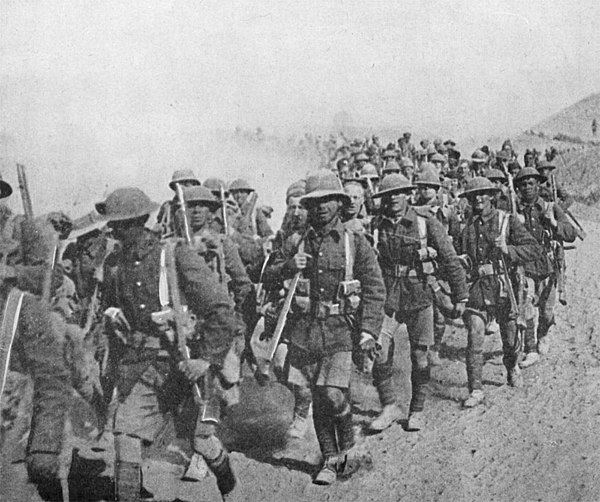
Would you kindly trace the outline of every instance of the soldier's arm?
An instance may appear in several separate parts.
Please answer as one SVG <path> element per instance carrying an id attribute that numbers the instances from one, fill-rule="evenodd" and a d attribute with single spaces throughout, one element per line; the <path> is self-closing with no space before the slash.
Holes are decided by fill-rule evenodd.
<path id="1" fill-rule="evenodd" d="M 527 262 L 534 262 L 540 258 L 543 250 L 536 240 L 528 231 L 524 225 L 519 220 L 511 215 L 509 222 L 509 232 L 507 245 L 508 249 L 508 255 L 511 263 L 516 264 L 523 264 Z"/>
<path id="2" fill-rule="evenodd" d="M 567 216 L 562 208 L 557 204 L 553 205 L 554 216 L 557 222 L 557 226 L 554 230 L 555 239 L 565 242 L 574 242 L 577 236 L 577 231 L 573 225 L 570 222 Z"/>
<path id="3" fill-rule="evenodd" d="M 296 268 L 293 264 L 293 257 L 297 251 L 298 246 L 291 243 L 291 239 L 288 239 L 279 250 L 273 252 L 270 262 L 265 271 L 264 276 L 264 284 L 267 289 L 280 289 L 284 280 L 292 278 L 296 272 Z"/>
<path id="4" fill-rule="evenodd" d="M 383 309 L 386 296 L 386 291 L 382 275 L 375 252 L 363 234 L 354 233 L 355 247 L 355 258 L 353 272 L 353 277 L 361 282 L 362 300 L 361 331 L 369 333 L 377 340 L 380 332 L 384 314 Z"/>
<path id="5" fill-rule="evenodd" d="M 437 251 L 439 264 L 450 285 L 454 302 L 465 301 L 468 297 L 468 289 L 466 281 L 466 275 L 464 269 L 459 262 L 457 254 L 449 237 L 441 223 L 436 218 L 427 218 L 427 227 L 428 243 Z"/>
<path id="6" fill-rule="evenodd" d="M 262 238 L 270 236 L 274 233 L 269 224 L 266 216 L 261 207 L 257 207 L 256 214 L 256 226 L 258 235 Z"/>
<path id="7" fill-rule="evenodd" d="M 177 246 L 176 251 L 176 261 L 179 274 L 181 278 L 180 285 L 191 311 L 203 320 L 202 330 L 203 334 L 201 345 L 201 357 L 214 363 L 221 364 L 232 343 L 237 327 L 235 315 L 229 301 L 227 290 L 218 282 L 205 262 L 195 251 L 187 246 Z"/>
<path id="8" fill-rule="evenodd" d="M 240 257 L 237 247 L 230 238 L 223 239 L 223 251 L 225 263 L 225 271 L 230 276 L 237 310 L 241 310 L 241 306 L 245 304 L 246 300 L 252 291 L 252 284 Z"/>
<path id="9" fill-rule="evenodd" d="M 556 190 L 558 202 L 560 203 L 561 207 L 567 209 L 574 203 L 574 199 L 572 195 L 565 190 L 562 186 L 557 186 L 557 190 Z"/>

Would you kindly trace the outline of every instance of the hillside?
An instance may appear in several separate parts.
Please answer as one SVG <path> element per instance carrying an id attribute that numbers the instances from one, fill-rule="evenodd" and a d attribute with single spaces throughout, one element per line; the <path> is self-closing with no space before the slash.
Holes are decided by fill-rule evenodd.
<path id="1" fill-rule="evenodd" d="M 600 93 L 595 93 L 558 112 L 532 127 L 535 132 L 541 131 L 552 137 L 556 134 L 560 133 L 572 136 L 577 136 L 584 140 L 597 139 L 592 137 L 591 124 L 594 117 L 600 124 Z"/>

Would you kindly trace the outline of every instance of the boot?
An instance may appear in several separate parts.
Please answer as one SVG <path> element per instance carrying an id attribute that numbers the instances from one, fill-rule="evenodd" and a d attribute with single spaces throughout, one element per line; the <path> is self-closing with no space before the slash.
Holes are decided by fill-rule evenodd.
<path id="1" fill-rule="evenodd" d="M 483 403 L 485 398 L 483 391 L 479 389 L 473 390 L 470 394 L 469 398 L 466 399 L 463 403 L 463 408 L 473 408 Z"/>
<path id="2" fill-rule="evenodd" d="M 422 368 L 413 367 L 411 375 L 412 391 L 412 397 L 410 405 L 410 413 L 423 411 L 425 400 L 425 388 L 430 379 L 430 367 Z"/>
<path id="3" fill-rule="evenodd" d="M 373 420 L 369 426 L 369 430 L 373 432 L 380 432 L 386 429 L 396 422 L 402 418 L 402 413 L 400 409 L 397 404 L 393 403 L 394 404 L 385 405 L 381 412 L 375 420 Z"/>
<path id="4" fill-rule="evenodd" d="M 407 425 L 406 430 L 410 432 L 416 432 L 424 429 L 425 423 L 424 418 L 424 414 L 421 410 L 421 412 L 411 412 L 409 416 Z"/>
<path id="5" fill-rule="evenodd" d="M 327 486 L 332 484 L 336 481 L 337 477 L 337 467 L 338 459 L 336 455 L 331 457 L 326 457 L 321 468 L 319 472 L 314 479 L 313 483 L 318 485 Z"/>
<path id="6" fill-rule="evenodd" d="M 526 354 L 524 359 L 520 362 L 519 366 L 523 369 L 527 368 L 531 366 L 532 366 L 538 362 L 540 357 L 538 353 L 536 352 L 530 352 Z"/>
<path id="7" fill-rule="evenodd" d="M 228 454 L 223 450 L 217 459 L 207 462 L 208 465 L 216 478 L 218 488 L 221 494 L 225 495 L 231 492 L 236 487 L 236 479 L 231 467 Z"/>
<path id="8" fill-rule="evenodd" d="M 523 387 L 523 378 L 519 366 L 515 365 L 512 369 L 508 370 L 508 374 L 507 378 L 509 386 L 517 388 Z"/>

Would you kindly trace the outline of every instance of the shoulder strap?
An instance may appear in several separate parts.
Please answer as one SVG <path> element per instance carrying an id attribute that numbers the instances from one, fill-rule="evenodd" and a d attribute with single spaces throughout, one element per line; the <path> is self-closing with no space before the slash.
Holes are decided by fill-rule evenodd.
<path id="1" fill-rule="evenodd" d="M 503 210 L 498 210 L 499 216 L 499 233 L 507 243 L 508 231 L 508 227 L 510 219 L 510 214 Z"/>
<path id="2" fill-rule="evenodd" d="M 166 259 L 167 247 L 171 247 L 168 252 L 172 252 L 172 247 L 169 243 L 165 243 L 161 248 L 160 259 L 159 284 L 159 301 L 162 308 L 166 307 L 170 305 L 169 289 L 167 273 Z"/>
<path id="3" fill-rule="evenodd" d="M 421 249 L 427 249 L 427 219 L 421 215 L 417 215 L 417 223 L 419 236 L 420 246 Z"/>
<path id="4" fill-rule="evenodd" d="M 354 233 L 346 230 L 344 232 L 345 262 L 345 275 L 344 280 L 347 281 L 353 280 L 353 270 L 355 259 L 355 238 Z"/>

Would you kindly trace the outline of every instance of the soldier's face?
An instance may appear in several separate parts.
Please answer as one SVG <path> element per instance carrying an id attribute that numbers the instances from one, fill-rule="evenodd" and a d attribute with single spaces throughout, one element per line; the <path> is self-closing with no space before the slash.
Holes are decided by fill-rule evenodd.
<path id="1" fill-rule="evenodd" d="M 478 193 L 480 194 L 475 194 L 468 197 L 469 202 L 473 210 L 474 214 L 480 214 L 487 213 L 491 209 L 492 203 L 492 198 L 490 194 L 484 193 Z"/>
<path id="2" fill-rule="evenodd" d="M 385 197 L 383 202 L 386 208 L 388 214 L 393 217 L 403 214 L 406 210 L 408 203 L 407 195 L 403 193 L 397 193 Z"/>
<path id="3" fill-rule="evenodd" d="M 211 212 L 210 208 L 200 203 L 192 203 L 188 204 L 188 208 L 190 215 L 190 224 L 194 232 L 202 229 L 206 225 L 210 222 L 210 218 Z"/>
<path id="4" fill-rule="evenodd" d="M 420 186 L 417 191 L 419 199 L 420 199 L 424 202 L 428 202 L 434 200 L 437 194 L 437 190 L 434 187 Z"/>
<path id="5" fill-rule="evenodd" d="M 518 188 L 519 192 L 521 196 L 525 202 L 533 202 L 537 197 L 539 189 L 539 182 L 536 178 L 530 177 L 531 178 L 526 178 L 519 183 Z"/>
<path id="6" fill-rule="evenodd" d="M 300 197 L 290 197 L 287 207 L 287 212 L 291 222 L 292 228 L 300 228 L 304 226 L 306 222 L 307 216 L 307 210 L 301 205 L 300 201 Z"/>
<path id="7" fill-rule="evenodd" d="M 318 228 L 320 228 L 331 222 L 336 216 L 340 210 L 343 204 L 336 196 L 332 198 L 325 198 L 319 199 L 311 203 L 308 207 L 308 216 L 312 225 Z"/>
<path id="8" fill-rule="evenodd" d="M 358 214 L 364 202 L 364 192 L 363 188 L 359 185 L 355 183 L 350 183 L 344 188 L 345 192 L 350 198 L 351 201 L 347 211 L 349 215 L 354 216 Z"/>
<path id="9" fill-rule="evenodd" d="M 241 190 L 236 190 L 231 192 L 231 194 L 233 198 L 240 207 L 245 203 L 248 197 L 249 193 L 249 192 Z"/>

